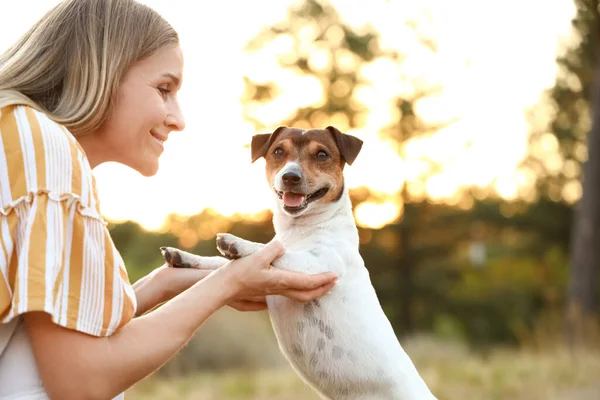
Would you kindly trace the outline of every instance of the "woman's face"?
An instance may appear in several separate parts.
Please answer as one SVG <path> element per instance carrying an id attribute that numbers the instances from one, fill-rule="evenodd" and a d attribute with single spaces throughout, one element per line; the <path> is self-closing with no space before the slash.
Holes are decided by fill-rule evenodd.
<path id="1" fill-rule="evenodd" d="M 181 85 L 183 69 L 183 57 L 179 45 L 169 45 L 161 49 L 151 56 L 133 65 L 126 73 L 121 83 L 112 109 L 103 125 L 94 133 L 96 145 L 92 147 L 95 154 L 88 154 L 91 163 L 98 164 L 105 161 L 112 161 L 124 164 L 136 170 L 144 176 L 153 176 L 158 170 L 158 159 L 164 150 L 163 145 L 172 131 L 181 131 L 185 124 L 177 98 L 177 93 Z"/>

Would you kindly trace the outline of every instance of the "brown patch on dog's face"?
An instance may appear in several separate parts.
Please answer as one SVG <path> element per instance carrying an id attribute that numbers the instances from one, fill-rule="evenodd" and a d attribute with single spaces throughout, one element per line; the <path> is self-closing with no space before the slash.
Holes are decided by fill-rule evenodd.
<path id="1" fill-rule="evenodd" d="M 280 127 L 271 134 L 255 135 L 252 142 L 252 162 L 263 156 L 266 160 L 266 175 L 270 185 L 281 199 L 283 203 L 284 210 L 293 214 L 304 210 L 310 203 L 329 203 L 337 201 L 341 196 L 343 189 L 343 171 L 345 163 L 352 163 L 356 157 L 362 145 L 362 141 L 352 136 L 343 134 L 333 127 L 305 131 L 295 128 Z"/>

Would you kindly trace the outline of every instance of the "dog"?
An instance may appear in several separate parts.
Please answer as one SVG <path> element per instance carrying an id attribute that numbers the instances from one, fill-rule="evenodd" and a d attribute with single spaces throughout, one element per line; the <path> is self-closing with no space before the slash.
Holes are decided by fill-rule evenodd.
<path id="1" fill-rule="evenodd" d="M 343 174 L 345 164 L 352 165 L 363 146 L 362 140 L 331 127 L 306 130 L 281 126 L 271 133 L 254 135 L 251 142 L 251 162 L 263 157 L 266 161 L 266 176 L 273 195 L 273 222 L 277 240 L 283 244 L 286 253 L 273 263 L 273 267 L 312 274 L 330 271 L 338 273 L 338 281 L 328 294 L 313 302 L 302 303 L 277 295 L 267 296 L 269 314 L 280 349 L 298 375 L 324 399 L 363 400 L 427 400 L 435 398 L 400 344 L 381 306 L 360 253 L 358 231 L 353 216 L 350 198 Z M 161 248 L 165 260 L 170 266 L 215 269 L 234 259 L 249 255 L 264 246 L 229 234 L 217 234 L 217 248 L 224 257 L 202 257 L 173 248 Z"/>

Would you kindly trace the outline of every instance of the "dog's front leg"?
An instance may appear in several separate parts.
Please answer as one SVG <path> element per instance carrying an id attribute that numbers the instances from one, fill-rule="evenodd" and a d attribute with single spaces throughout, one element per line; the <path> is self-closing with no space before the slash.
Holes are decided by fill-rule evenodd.
<path id="1" fill-rule="evenodd" d="M 305 252 L 286 252 L 283 256 L 273 261 L 273 266 L 286 270 L 311 274 L 331 271 L 340 272 L 332 269 L 332 265 L 339 264 L 331 261 L 331 257 L 336 255 L 331 251 L 327 252 L 324 251 L 320 252 L 313 249 Z M 221 233 L 217 235 L 217 247 L 221 254 L 228 259 L 238 259 L 249 255 L 264 247 L 264 244 L 249 241 L 235 236 L 236 235 Z"/>
<path id="2" fill-rule="evenodd" d="M 229 260 L 223 257 L 216 256 L 208 257 L 195 255 L 172 247 L 161 247 L 162 254 L 165 261 L 170 267 L 179 268 L 192 268 L 214 270 L 226 264 Z"/>

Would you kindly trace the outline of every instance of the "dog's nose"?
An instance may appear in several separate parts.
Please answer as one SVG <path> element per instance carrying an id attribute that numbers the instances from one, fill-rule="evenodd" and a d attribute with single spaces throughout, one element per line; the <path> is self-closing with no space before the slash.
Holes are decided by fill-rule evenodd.
<path id="1" fill-rule="evenodd" d="M 289 171 L 291 172 L 286 172 L 282 177 L 283 182 L 288 185 L 296 185 L 301 182 L 301 177 L 298 173 Z"/>

